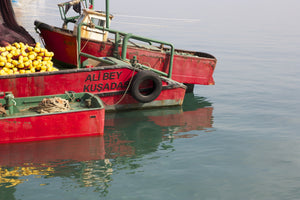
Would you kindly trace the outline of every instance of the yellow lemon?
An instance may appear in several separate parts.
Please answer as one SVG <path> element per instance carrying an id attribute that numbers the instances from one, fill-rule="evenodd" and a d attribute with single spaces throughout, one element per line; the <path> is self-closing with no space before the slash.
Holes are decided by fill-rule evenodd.
<path id="1" fill-rule="evenodd" d="M 32 62 L 33 66 L 36 66 L 40 63 L 36 60 L 35 60 Z"/>
<path id="2" fill-rule="evenodd" d="M 5 67 L 9 68 L 13 68 L 13 65 L 11 63 L 7 62 L 5 66 Z"/>
<path id="3" fill-rule="evenodd" d="M 14 56 L 18 56 L 19 54 L 20 53 L 16 50 L 14 51 L 13 51 L 10 53 Z"/>
<path id="4" fill-rule="evenodd" d="M 11 45 L 7 46 L 4 48 L 8 51 L 12 50 L 11 49 L 11 46 L 9 46 Z"/>
<path id="5" fill-rule="evenodd" d="M 24 63 L 20 63 L 16 66 L 19 68 L 24 68 Z"/>
<path id="6" fill-rule="evenodd" d="M 30 62 L 28 61 L 27 61 L 22 64 L 26 67 L 29 67 L 30 66 Z"/>
<path id="7" fill-rule="evenodd" d="M 24 57 L 28 55 L 25 51 L 24 49 L 21 53 L 23 57 Z"/>
<path id="8" fill-rule="evenodd" d="M 25 48 L 25 44 L 21 42 L 19 43 L 20 47 L 21 48 Z"/>
<path id="9" fill-rule="evenodd" d="M 20 55 L 21 54 L 21 50 L 19 49 L 17 49 L 15 50 L 17 55 Z"/>
<path id="10" fill-rule="evenodd" d="M 48 57 L 44 57 L 43 60 L 46 61 L 50 61 L 50 58 Z"/>
<path id="11" fill-rule="evenodd" d="M 39 53 L 41 49 L 39 47 L 35 47 L 34 50 L 34 52 L 38 53 L 38 51 Z"/>
<path id="12" fill-rule="evenodd" d="M 27 57 L 31 60 L 34 60 L 35 59 L 35 55 L 32 54 Z"/>
<path id="13" fill-rule="evenodd" d="M 11 53 L 14 57 L 16 53 L 16 50 L 11 50 L 10 53 L 10 55 Z"/>
<path id="14" fill-rule="evenodd" d="M 9 68 L 5 67 L 2 69 L 7 73 L 9 70 Z"/>
<path id="15" fill-rule="evenodd" d="M 5 62 L 6 60 L 6 58 L 2 56 L 0 56 L 0 62 Z"/>
<path id="16" fill-rule="evenodd" d="M 6 57 L 8 58 L 12 58 L 14 56 L 10 53 L 8 53 Z"/>
<path id="17" fill-rule="evenodd" d="M 5 51 L 0 54 L 5 57 L 6 57 L 9 52 L 7 51 Z"/>
<path id="18" fill-rule="evenodd" d="M 47 71 L 52 71 L 53 69 L 53 67 L 49 67 L 48 66 Z"/>
<path id="19" fill-rule="evenodd" d="M 30 46 L 27 47 L 28 51 L 33 51 L 34 49 L 34 47 Z"/>
<path id="20" fill-rule="evenodd" d="M 13 44 L 16 48 L 20 48 L 20 44 L 19 43 L 15 43 Z"/>
<path id="21" fill-rule="evenodd" d="M 17 66 L 19 62 L 15 60 L 11 60 L 13 61 L 11 63 L 15 66 Z"/>
<path id="22" fill-rule="evenodd" d="M 29 52 L 30 56 L 31 55 L 37 56 L 37 53 L 33 51 Z"/>
<path id="23" fill-rule="evenodd" d="M 0 70 L 0 75 L 6 75 L 6 72 L 4 70 Z"/>
<path id="24" fill-rule="evenodd" d="M 48 68 L 44 65 L 42 65 L 41 67 L 41 71 L 42 70 L 46 71 L 47 69 Z"/>
<path id="25" fill-rule="evenodd" d="M 24 63 L 25 62 L 29 60 L 30 59 L 26 56 L 24 57 L 23 58 Z"/>
<path id="26" fill-rule="evenodd" d="M 8 72 L 9 76 L 10 75 L 14 73 L 13 70 L 10 69 Z"/>
<path id="27" fill-rule="evenodd" d="M 45 56 L 50 57 L 51 55 L 51 53 L 47 51 L 45 52 Z"/>

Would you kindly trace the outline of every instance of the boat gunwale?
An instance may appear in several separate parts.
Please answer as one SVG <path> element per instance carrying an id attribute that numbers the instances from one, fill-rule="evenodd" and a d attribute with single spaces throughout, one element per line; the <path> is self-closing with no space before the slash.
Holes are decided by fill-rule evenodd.
<path id="1" fill-rule="evenodd" d="M 212 55 L 211 54 L 199 51 L 194 51 L 178 49 L 174 49 L 175 53 L 174 56 L 183 57 L 190 57 L 203 58 L 215 61 L 217 64 L 217 59 Z M 36 28 L 40 29 L 44 29 L 50 31 L 55 32 L 69 36 L 75 37 L 77 37 L 73 35 L 73 31 L 68 29 L 61 28 L 56 26 L 52 26 L 46 23 L 35 20 L 34 25 L 35 23 Z M 81 38 L 83 39 L 81 40 L 87 40 L 85 41 L 96 43 L 100 43 L 100 42 L 94 39 Z M 114 42 L 110 41 L 113 40 L 108 38 L 108 41 L 101 41 L 101 43 L 109 43 L 113 45 L 114 45 Z M 146 47 L 142 47 L 133 45 L 131 45 L 131 48 L 136 49 L 141 49 L 139 48 L 147 49 Z M 164 48 L 160 50 L 164 51 L 163 53 L 169 54 L 168 53 L 168 49 Z M 185 53 L 185 55 L 179 54 L 181 53 Z M 155 52 L 157 52 L 157 50 L 152 50 Z"/>
<path id="2" fill-rule="evenodd" d="M 67 74 L 85 72 L 89 72 L 103 70 L 119 69 L 124 68 L 138 72 L 144 70 L 144 69 L 135 68 L 130 65 L 126 65 L 125 63 L 121 65 L 120 64 L 103 66 L 88 68 L 65 69 L 62 69 L 58 71 L 46 72 L 41 72 L 24 74 L 20 74 L 4 75 L 0 76 L 0 80 L 3 79 L 11 79 L 18 78 L 31 77 L 48 76 L 62 74 Z M 158 75 L 162 80 L 163 81 L 167 83 L 167 85 L 162 87 L 165 89 L 180 87 L 185 89 L 186 87 L 185 85 L 174 80 L 163 76 Z M 125 92 L 123 91 L 116 91 L 114 92 L 100 93 L 99 92 L 98 96 L 110 96 L 113 94 L 119 93 L 123 94 Z M 100 94 L 106 94 L 109 93 L 109 95 L 99 95 Z"/>
<path id="3" fill-rule="evenodd" d="M 103 110 L 106 108 L 102 107 L 98 107 L 100 108 L 85 108 L 73 110 L 64 111 L 60 112 L 44 113 L 31 113 L 27 115 L 20 115 L 16 114 L 13 116 L 9 115 L 11 116 L 0 117 L 0 122 L 1 120 L 5 121 L 7 119 L 25 118 L 34 117 L 39 117 L 51 115 L 61 115 L 65 114 L 72 113 L 86 112 L 91 111 Z"/>
<path id="4" fill-rule="evenodd" d="M 129 69 L 133 68 L 129 65 L 121 65 L 115 64 L 117 65 L 111 65 L 103 66 L 88 68 L 83 68 L 65 69 L 61 69 L 57 71 L 45 72 L 28 73 L 22 74 L 0 75 L 0 80 L 3 79 L 19 78 L 26 77 L 45 76 L 51 75 L 64 74 L 75 73 L 84 72 L 99 71 L 99 69 L 109 70 L 110 69 L 125 68 Z"/>

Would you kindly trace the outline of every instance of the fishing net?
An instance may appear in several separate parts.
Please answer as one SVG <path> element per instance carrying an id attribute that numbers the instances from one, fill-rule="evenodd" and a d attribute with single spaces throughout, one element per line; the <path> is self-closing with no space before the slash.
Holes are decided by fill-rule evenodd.
<path id="1" fill-rule="evenodd" d="M 20 27 L 16 20 L 14 11 L 11 2 L 11 0 L 0 0 L 0 14 L 1 12 L 0 19 L 0 46 L 6 46 L 15 42 L 21 42 L 29 44 L 33 44 L 36 42 L 35 41 L 31 35 L 21 26 Z"/>
<path id="2" fill-rule="evenodd" d="M 33 107 L 29 110 L 35 111 L 39 113 L 45 113 L 62 112 L 67 111 L 71 109 L 70 104 L 69 106 L 69 101 L 65 99 L 63 99 L 59 97 L 56 97 L 52 98 L 46 98 L 41 101 L 38 106 L 34 107 Z"/>
<path id="3" fill-rule="evenodd" d="M 0 103 L 0 116 L 6 116 L 7 114 L 5 108 L 4 104 L 3 106 L 2 103 Z"/>

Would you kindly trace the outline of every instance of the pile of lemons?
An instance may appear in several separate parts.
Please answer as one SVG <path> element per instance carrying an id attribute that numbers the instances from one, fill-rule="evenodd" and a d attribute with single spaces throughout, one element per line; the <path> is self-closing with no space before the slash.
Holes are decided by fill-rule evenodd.
<path id="1" fill-rule="evenodd" d="M 10 45 L 4 47 L 0 47 L 0 75 L 22 74 L 27 73 L 58 71 L 58 69 L 53 66 L 52 58 L 55 53 L 47 51 L 47 49 L 41 47 L 40 43 L 36 43 L 34 47 L 20 42 L 18 43 L 14 43 Z"/>

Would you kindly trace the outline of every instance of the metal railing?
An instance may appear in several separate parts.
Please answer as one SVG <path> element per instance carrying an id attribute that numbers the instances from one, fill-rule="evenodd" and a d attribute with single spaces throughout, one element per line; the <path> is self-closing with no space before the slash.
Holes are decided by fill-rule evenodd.
<path id="1" fill-rule="evenodd" d="M 171 78 L 172 74 L 173 63 L 174 53 L 174 46 L 170 43 L 143 37 L 131 34 L 132 33 L 127 33 L 118 31 L 101 26 L 93 25 L 92 28 L 94 28 L 98 29 L 102 31 L 106 31 L 110 33 L 115 34 L 115 51 L 117 51 L 119 44 L 121 40 L 120 36 L 123 36 L 122 44 L 122 50 L 121 59 L 124 60 L 128 60 L 126 57 L 128 46 L 129 39 L 132 39 L 144 42 L 151 44 L 152 42 L 155 43 L 168 46 L 170 47 L 170 52 L 166 52 L 166 54 L 170 54 L 169 61 L 169 69 L 168 73 L 163 72 L 144 65 L 140 65 L 144 68 L 148 69 L 166 77 Z M 81 50 L 81 27 L 84 26 L 91 27 L 91 25 L 86 23 L 79 23 L 77 27 L 77 52 L 78 56 L 77 59 L 78 67 L 81 68 L 82 66 L 81 60 L 81 56 L 92 58 L 99 61 L 109 64 L 110 64 L 114 63 L 108 60 L 85 53 L 84 54 Z"/>
<path id="2" fill-rule="evenodd" d="M 93 8 L 94 4 L 94 0 L 72 0 L 70 1 L 58 4 L 60 14 L 61 18 L 64 22 L 64 24 L 66 27 L 69 22 L 75 23 L 76 21 L 80 16 L 80 14 L 79 14 L 75 16 L 67 17 L 67 11 L 65 6 L 69 5 L 70 6 L 75 5 L 73 4 L 82 3 L 87 9 L 88 7 L 88 1 Z"/>

